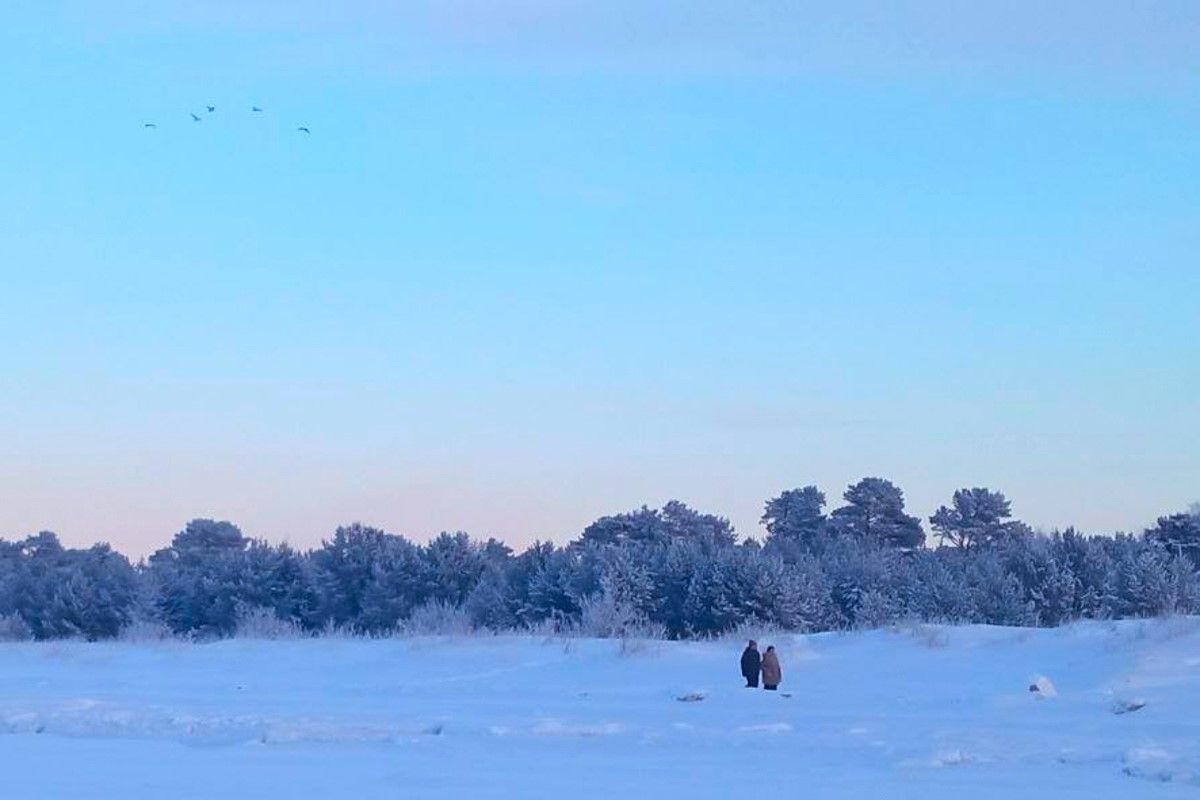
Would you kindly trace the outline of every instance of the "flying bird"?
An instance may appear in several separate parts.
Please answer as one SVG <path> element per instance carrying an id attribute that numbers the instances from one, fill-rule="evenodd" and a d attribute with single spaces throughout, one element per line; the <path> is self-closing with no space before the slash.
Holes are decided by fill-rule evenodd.
<path id="1" fill-rule="evenodd" d="M 252 106 L 251 109 L 252 112 L 261 112 L 264 110 L 263 109 L 257 106 Z"/>
<path id="2" fill-rule="evenodd" d="M 191 113 L 190 115 L 193 121 L 197 122 L 201 121 L 201 117 L 194 113 Z"/>
<path id="3" fill-rule="evenodd" d="M 207 105 L 206 108 L 209 113 L 211 113 L 215 111 L 216 107 L 212 105 Z"/>
<path id="4" fill-rule="evenodd" d="M 300 132 L 307 134 L 311 134 L 311 132 L 308 127 L 303 126 L 297 127 L 297 131 Z"/>
<path id="5" fill-rule="evenodd" d="M 157 126 L 155 123 L 151 123 L 147 122 L 149 123 L 144 123 L 144 128 L 157 128 Z"/>

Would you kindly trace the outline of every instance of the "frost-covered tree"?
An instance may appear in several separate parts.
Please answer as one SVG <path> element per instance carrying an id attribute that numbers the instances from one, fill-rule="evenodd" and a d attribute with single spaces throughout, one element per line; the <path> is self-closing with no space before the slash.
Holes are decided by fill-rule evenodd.
<path id="1" fill-rule="evenodd" d="M 829 527 L 836 535 L 903 549 L 919 548 L 924 543 L 924 533 L 918 520 L 904 512 L 903 492 L 888 480 L 874 477 L 867 477 L 850 486 L 843 495 L 846 505 L 833 511 L 829 518 Z"/>
<path id="2" fill-rule="evenodd" d="M 26 629 L 31 637 L 41 639 L 68 637 L 98 639 L 114 637 L 131 618 L 137 594 L 137 574 L 126 558 L 103 543 L 84 550 L 63 548 L 53 533 L 43 532 L 14 543 L 0 541 L 0 618 L 6 618 L 13 630 Z"/>
<path id="3" fill-rule="evenodd" d="M 433 573 L 420 548 L 402 536 L 386 534 L 377 541 L 378 547 L 371 552 L 370 575 L 365 584 L 358 602 L 359 614 L 347 623 L 352 627 L 371 634 L 382 634 L 392 632 L 417 609 L 433 599 Z"/>
<path id="4" fill-rule="evenodd" d="M 655 589 L 652 619 L 665 625 L 670 635 L 677 637 L 687 636 L 693 627 L 689 619 L 689 594 L 693 577 L 700 571 L 711 556 L 697 542 L 675 541 L 654 549 L 650 553 Z"/>
<path id="5" fill-rule="evenodd" d="M 1159 517 L 1154 527 L 1147 529 L 1144 535 L 1148 540 L 1162 545 L 1177 555 L 1185 555 L 1191 559 L 1194 564 L 1200 564 L 1200 513 L 1190 512 Z"/>
<path id="6" fill-rule="evenodd" d="M 656 577 L 653 572 L 653 560 L 646 548 L 606 548 L 598 555 L 601 561 L 600 570 L 601 589 L 613 602 L 629 609 L 645 620 L 650 620 L 655 610 Z"/>
<path id="7" fill-rule="evenodd" d="M 674 637 L 710 636 L 744 625 L 766 624 L 796 630 L 824 630 L 885 625 L 907 620 L 1053 626 L 1073 619 L 1200 612 L 1200 578 L 1194 560 L 1192 519 L 1186 515 L 1165 516 L 1144 536 L 1086 536 L 1071 529 L 1044 538 L 1011 521 L 1006 498 L 984 489 L 963 490 L 931 519 L 936 533 L 953 546 L 924 550 L 918 521 L 904 513 L 901 490 L 881 479 L 867 478 L 846 490 L 846 505 L 822 519 L 823 496 L 812 486 L 785 492 L 765 505 L 766 544 L 738 543 L 728 520 L 675 502 L 600 519 L 566 547 L 538 542 L 517 555 L 498 541 L 477 542 L 464 533 L 443 533 L 424 545 L 360 524 L 344 526 L 317 549 L 307 552 L 248 538 L 231 522 L 192 520 L 163 548 L 137 567 L 103 544 L 84 550 L 66 549 L 51 532 L 0 544 L 0 638 L 112 637 L 133 622 L 201 638 L 235 635 L 254 619 L 258 630 L 316 631 L 331 625 L 372 635 L 429 630 L 513 629 L 548 622 L 565 630 L 602 630 L 609 636 L 656 629 Z"/>
<path id="8" fill-rule="evenodd" d="M 589 525 L 582 533 L 578 544 L 620 545 L 628 543 L 663 544 L 675 540 L 692 540 L 716 547 L 731 546 L 736 542 L 736 536 L 727 518 L 695 511 L 682 502 L 671 500 L 660 511 L 644 506 L 632 512 L 603 517 Z"/>
<path id="9" fill-rule="evenodd" d="M 965 579 L 972 596 L 974 622 L 998 625 L 1027 626 L 1035 625 L 1037 621 L 1036 610 L 1026 596 L 1025 589 L 1017 576 L 1009 572 L 1000 553 L 989 547 L 966 561 Z"/>
<path id="10" fill-rule="evenodd" d="M 1168 558 L 1166 553 L 1153 548 L 1139 547 L 1134 540 L 1127 540 L 1119 550 L 1117 562 L 1117 589 L 1121 616 L 1152 616 L 1173 611 L 1167 568 Z"/>
<path id="11" fill-rule="evenodd" d="M 148 560 L 148 570 L 158 589 L 156 600 L 157 610 L 162 620 L 176 633 L 205 637 L 230 635 L 236 628 L 239 608 L 239 598 L 236 590 L 243 575 L 242 553 L 249 542 L 236 526 L 229 522 L 199 519 L 190 522 L 174 537 L 170 546 L 154 553 Z"/>
<path id="12" fill-rule="evenodd" d="M 1022 523 L 1011 520 L 1011 504 L 1002 493 L 983 488 L 963 488 L 954 493 L 951 506 L 941 506 L 930 518 L 931 526 L 942 543 L 957 547 L 969 547 L 991 544 L 1026 534 L 1028 530 Z"/>
<path id="13" fill-rule="evenodd" d="M 473 626 L 478 629 L 500 631 L 516 627 L 518 623 L 516 604 L 508 570 L 501 564 L 489 563 L 464 601 L 463 606 Z"/>
<path id="14" fill-rule="evenodd" d="M 333 537 L 311 554 L 321 592 L 324 618 L 333 625 L 375 632 L 390 630 L 410 611 L 425 601 L 430 587 L 427 566 L 416 546 L 405 539 L 359 523 L 338 527 Z"/>
<path id="15" fill-rule="evenodd" d="M 847 628 L 878 624 L 878 619 L 866 620 L 861 609 L 867 597 L 876 609 L 872 614 L 876 618 L 878 605 L 886 601 L 896 611 L 900 607 L 895 581 L 900 572 L 900 552 L 873 541 L 847 537 L 842 537 L 830 543 L 823 553 L 820 562 L 828 578 L 832 604 L 837 614 L 837 627 Z"/>
<path id="16" fill-rule="evenodd" d="M 788 561 L 795 561 L 803 552 L 815 550 L 825 530 L 826 519 L 824 512 L 825 496 L 817 487 L 809 485 L 802 488 L 787 490 L 767 502 L 760 522 L 767 530 L 766 544 Z"/>
<path id="17" fill-rule="evenodd" d="M 1121 536 L 1113 540 L 1115 571 L 1117 590 L 1117 616 L 1138 617 L 1180 613 L 1195 613 L 1200 610 L 1200 580 L 1194 567 L 1186 557 L 1173 554 L 1157 543 L 1146 543 L 1131 537 Z"/>
<path id="18" fill-rule="evenodd" d="M 688 630 L 695 635 L 710 635 L 723 633 L 751 620 L 784 628 L 797 628 L 801 621 L 797 587 L 791 582 L 784 564 L 779 559 L 748 550 L 730 548 L 715 554 L 701 565 L 690 581 L 684 609 Z"/>
<path id="19" fill-rule="evenodd" d="M 1073 605 L 1070 614 L 1070 618 L 1101 618 L 1113 615 L 1116 604 L 1117 591 L 1116 578 L 1112 558 L 1101 539 L 1081 535 L 1071 527 L 1065 531 L 1052 533 L 1050 540 L 1055 559 L 1069 575 L 1073 585 L 1072 591 Z"/>
<path id="20" fill-rule="evenodd" d="M 909 617 L 927 622 L 947 623 L 952 624 L 966 622 L 973 618 L 972 596 L 964 578 L 963 567 L 964 558 L 959 553 L 942 550 L 919 550 L 900 563 L 897 591 L 905 614 Z"/>
<path id="21" fill-rule="evenodd" d="M 1055 558 L 1055 550 L 1050 540 L 1043 536 L 1030 535 L 1011 539 L 996 544 L 1005 571 L 1016 579 L 1021 587 L 1024 600 L 1033 617 L 1033 624 L 1048 625 L 1058 625 L 1072 618 L 1075 601 L 1076 582 L 1068 569 Z"/>
<path id="22" fill-rule="evenodd" d="M 244 607 L 271 611 L 276 619 L 301 629 L 313 630 L 321 627 L 324 621 L 318 576 L 310 558 L 285 544 L 274 546 L 260 540 L 252 540 L 241 554 L 240 585 L 237 589 L 238 602 Z"/>
<path id="23" fill-rule="evenodd" d="M 569 549 L 552 549 L 545 553 L 529 578 L 526 603 L 521 612 L 522 618 L 529 622 L 578 620 L 583 599 L 600 588 L 597 580 L 583 580 L 582 559 L 577 551 Z"/>
<path id="24" fill-rule="evenodd" d="M 660 513 L 669 537 L 673 540 L 685 539 L 699 542 L 708 547 L 728 547 L 736 544 L 737 537 L 732 525 L 727 518 L 716 515 L 699 512 L 676 500 L 672 500 L 666 503 Z"/>
<path id="25" fill-rule="evenodd" d="M 423 548 L 423 556 L 428 566 L 430 583 L 429 594 L 435 600 L 455 606 L 461 605 L 478 582 L 486 564 L 485 556 L 481 546 L 471 540 L 467 533 L 459 531 L 453 534 L 442 532 Z"/>

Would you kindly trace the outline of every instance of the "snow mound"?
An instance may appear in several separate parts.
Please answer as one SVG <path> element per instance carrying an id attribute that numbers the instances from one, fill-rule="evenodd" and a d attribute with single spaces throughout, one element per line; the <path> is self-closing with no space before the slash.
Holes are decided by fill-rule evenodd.
<path id="1" fill-rule="evenodd" d="M 1032 681 L 1029 686 L 1029 691 L 1039 698 L 1050 699 L 1057 697 L 1058 693 L 1054 684 L 1050 679 L 1043 675 L 1037 675 Z"/>
<path id="2" fill-rule="evenodd" d="M 610 722 L 595 724 L 566 723 L 558 720 L 544 720 L 537 723 L 532 729 L 532 733 L 539 736 L 564 736 L 587 737 L 610 736 L 622 733 L 626 730 L 625 725 Z"/>
<path id="3" fill-rule="evenodd" d="M 790 732 L 794 729 L 791 724 L 784 722 L 776 722 L 772 723 L 763 723 L 740 726 L 737 730 L 741 733 L 785 733 Z"/>
<path id="4" fill-rule="evenodd" d="M 1191 784 L 1200 783 L 1193 769 L 1170 751 L 1164 748 L 1153 746 L 1143 746 L 1129 749 L 1123 757 L 1123 771 L 1126 775 L 1147 780 L 1166 783 L 1170 782 Z"/>

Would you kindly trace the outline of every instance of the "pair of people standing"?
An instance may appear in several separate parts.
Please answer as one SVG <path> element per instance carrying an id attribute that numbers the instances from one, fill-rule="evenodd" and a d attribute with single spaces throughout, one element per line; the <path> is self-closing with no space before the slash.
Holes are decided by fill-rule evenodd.
<path id="1" fill-rule="evenodd" d="M 747 682 L 746 688 L 758 688 L 760 673 L 764 689 L 773 691 L 777 689 L 782 677 L 781 667 L 774 646 L 768 646 L 765 652 L 760 655 L 756 641 L 750 640 L 741 657 L 741 671 Z"/>

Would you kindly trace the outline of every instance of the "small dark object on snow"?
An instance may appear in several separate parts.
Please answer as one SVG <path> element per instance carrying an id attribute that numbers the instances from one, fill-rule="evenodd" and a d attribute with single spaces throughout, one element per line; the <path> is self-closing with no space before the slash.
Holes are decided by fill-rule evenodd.
<path id="1" fill-rule="evenodd" d="M 1146 706 L 1146 702 L 1142 700 L 1120 700 L 1113 704 L 1112 713 L 1119 715 L 1138 711 Z"/>
<path id="2" fill-rule="evenodd" d="M 686 703 L 699 702 L 705 699 L 705 694 L 698 692 L 693 692 L 677 697 L 677 701 Z"/>

